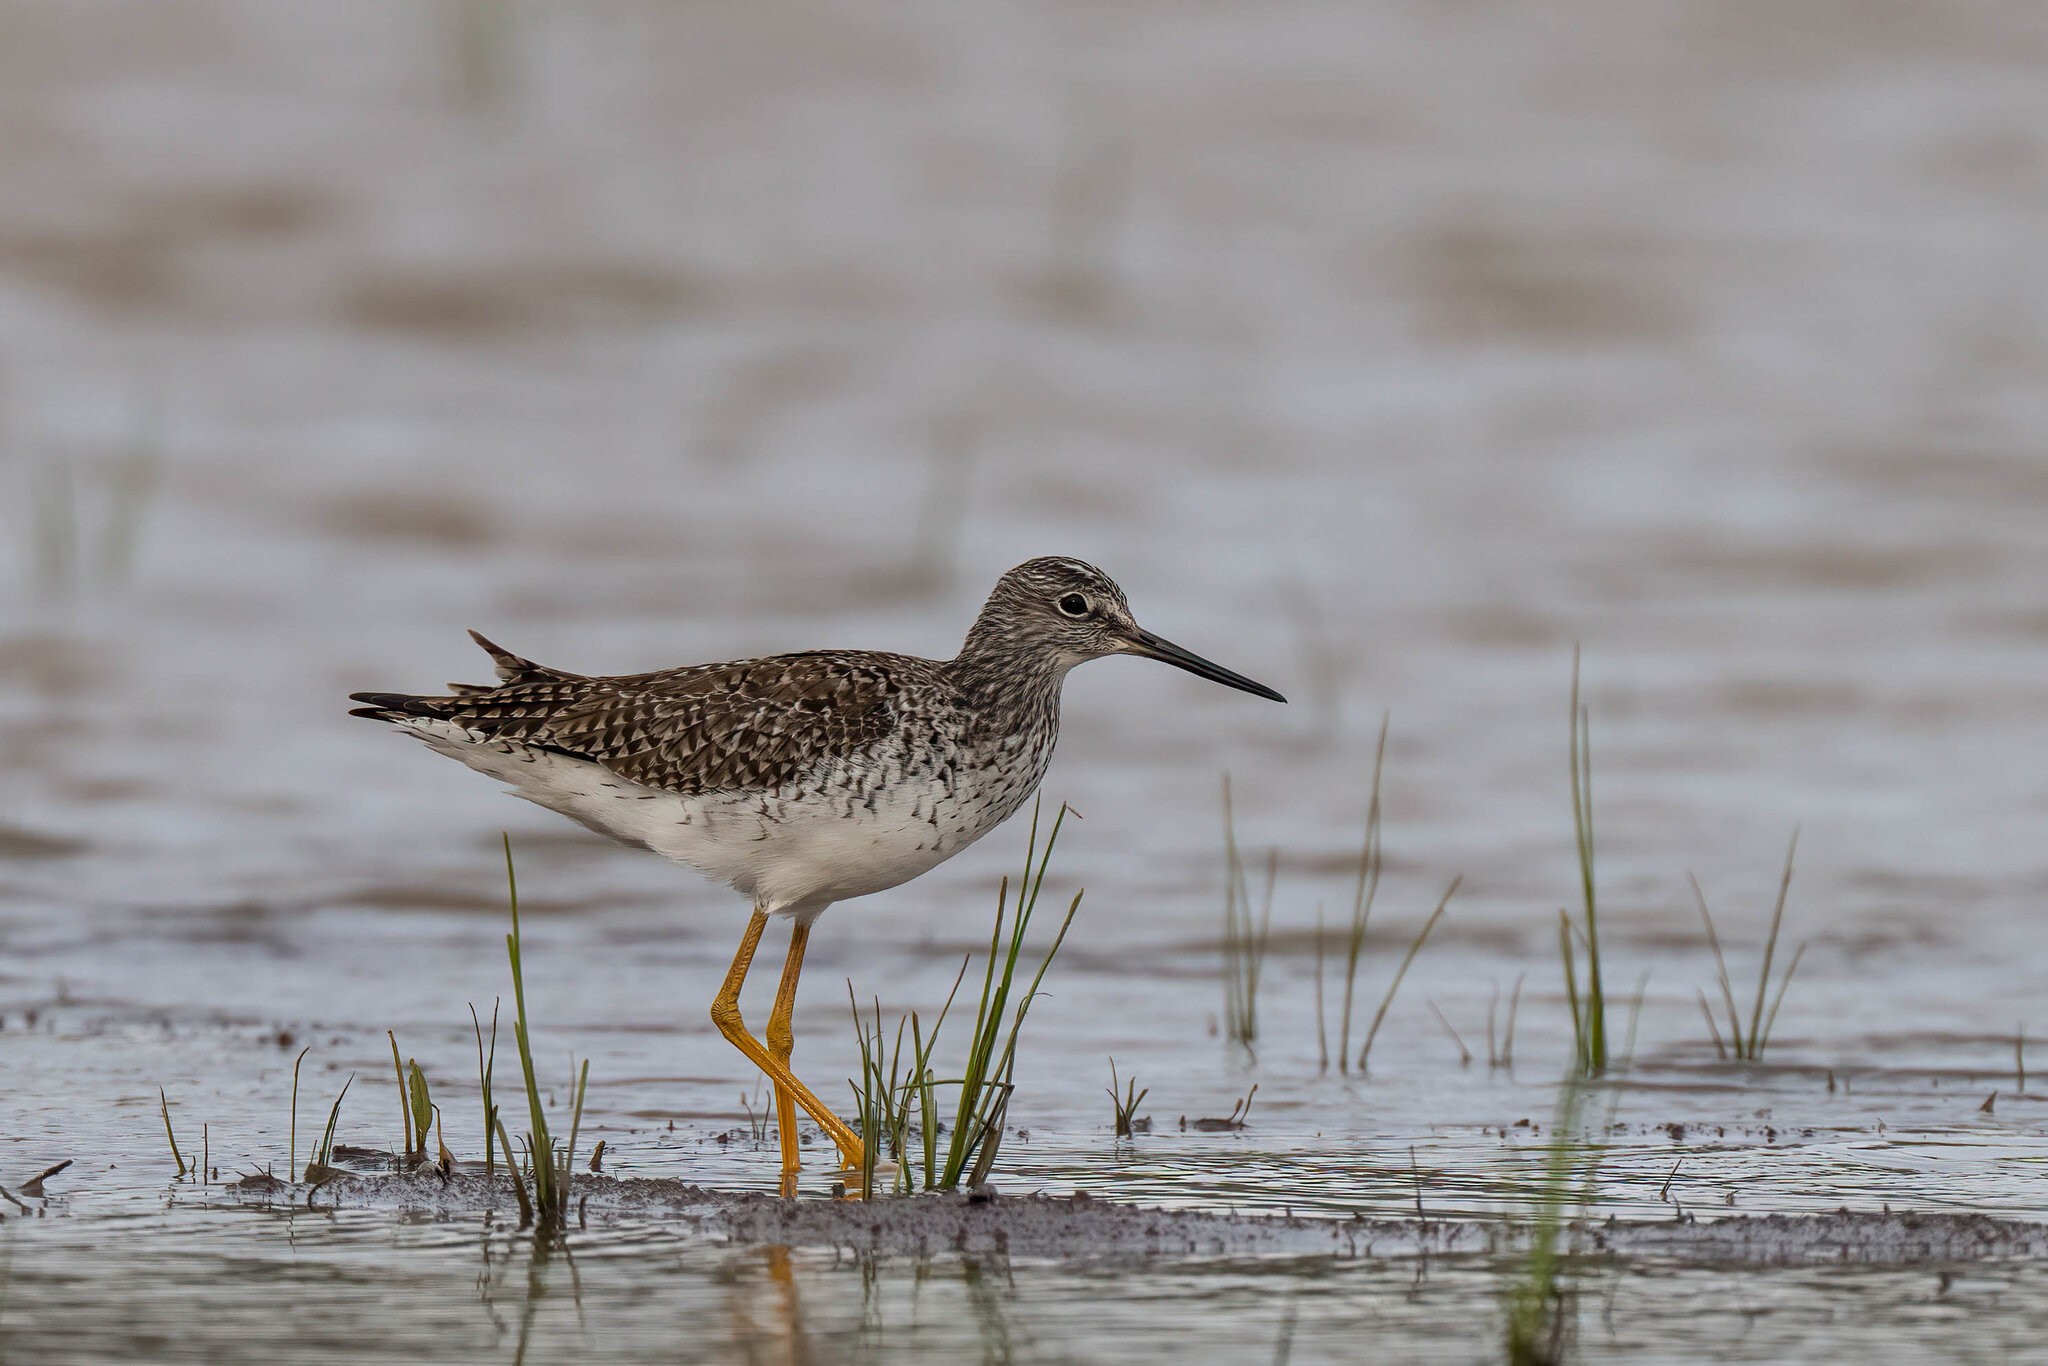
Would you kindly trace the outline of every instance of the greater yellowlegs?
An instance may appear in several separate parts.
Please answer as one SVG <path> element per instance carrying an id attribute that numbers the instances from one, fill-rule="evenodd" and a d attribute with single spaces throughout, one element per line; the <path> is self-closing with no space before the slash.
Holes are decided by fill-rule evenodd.
<path id="1" fill-rule="evenodd" d="M 471 633 L 495 661 L 498 685 L 452 685 L 445 697 L 357 692 L 355 715 L 392 723 L 439 752 L 510 785 L 515 793 L 605 834 L 683 863 L 751 898 L 754 912 L 710 1014 L 719 1031 L 771 1079 L 775 1090 L 785 1195 L 794 1193 L 798 1164 L 795 1107 L 807 1111 L 833 1140 L 848 1168 L 861 1166 L 861 1140 L 790 1069 L 794 999 L 811 925 L 828 905 L 905 883 L 961 851 L 1020 809 L 1044 776 L 1056 741 L 1062 680 L 1077 663 L 1119 653 L 1161 660 L 1224 685 L 1284 703 L 1282 695 L 1139 628 L 1121 589 L 1098 568 L 1072 559 L 1040 557 L 1003 574 L 952 661 L 864 651 L 813 651 L 621 676 L 579 676 L 524 660 Z M 765 1042 L 746 1030 L 737 998 L 771 915 L 793 919 L 791 939 Z"/>

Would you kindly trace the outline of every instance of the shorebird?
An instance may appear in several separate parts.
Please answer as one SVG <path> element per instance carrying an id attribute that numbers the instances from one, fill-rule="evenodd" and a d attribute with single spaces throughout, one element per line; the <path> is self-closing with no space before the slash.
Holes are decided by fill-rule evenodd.
<path id="1" fill-rule="evenodd" d="M 1123 591 L 1102 571 L 1078 560 L 1039 557 L 1004 573 L 951 661 L 867 651 L 810 651 L 622 676 L 583 676 L 532 663 L 470 633 L 495 662 L 497 685 L 450 685 L 446 696 L 356 692 L 354 715 L 387 722 L 531 800 L 603 834 L 685 864 L 751 898 L 753 914 L 710 1012 L 717 1029 L 772 1081 L 775 1092 L 784 1195 L 794 1195 L 799 1168 L 795 1110 L 807 1111 L 832 1140 L 846 1169 L 861 1168 L 862 1139 L 791 1071 L 794 1001 L 811 927 L 828 905 L 902 885 L 963 850 L 1015 813 L 1039 785 L 1055 748 L 1063 677 L 1078 663 L 1119 653 L 1160 660 L 1226 686 L 1284 703 L 1281 694 L 1167 641 L 1137 625 Z M 771 916 L 794 922 L 777 996 L 764 1041 L 748 1032 L 738 996 Z"/>

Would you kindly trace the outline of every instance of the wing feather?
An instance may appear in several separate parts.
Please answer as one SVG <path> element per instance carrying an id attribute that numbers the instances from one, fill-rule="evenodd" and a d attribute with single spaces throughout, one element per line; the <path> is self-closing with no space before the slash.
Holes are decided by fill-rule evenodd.
<path id="1" fill-rule="evenodd" d="M 908 675 L 930 669 L 929 662 L 902 656 L 813 652 L 627 676 L 588 677 L 537 670 L 496 689 L 438 699 L 412 699 L 414 710 L 444 717 L 482 735 L 536 745 L 594 761 L 634 782 L 687 795 L 718 791 L 767 791 L 798 778 L 823 760 L 855 756 L 889 736 L 899 723 L 898 702 Z"/>

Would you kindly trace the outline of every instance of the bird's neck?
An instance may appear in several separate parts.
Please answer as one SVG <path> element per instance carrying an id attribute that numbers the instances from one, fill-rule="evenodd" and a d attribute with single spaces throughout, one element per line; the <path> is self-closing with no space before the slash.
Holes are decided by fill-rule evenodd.
<path id="1" fill-rule="evenodd" d="M 985 621 L 977 621 L 958 656 L 946 665 L 971 713 L 1001 726 L 999 718 L 1024 716 L 1056 724 L 1061 686 L 1073 662 L 1041 650 L 1024 648 Z"/>

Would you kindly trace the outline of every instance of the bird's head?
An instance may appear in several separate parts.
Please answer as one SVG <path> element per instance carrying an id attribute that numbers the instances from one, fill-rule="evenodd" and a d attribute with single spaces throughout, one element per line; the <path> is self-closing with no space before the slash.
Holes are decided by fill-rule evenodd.
<path id="1" fill-rule="evenodd" d="M 969 651 L 984 655 L 997 651 L 1055 661 L 1062 670 L 1106 655 L 1125 654 L 1160 660 L 1210 680 L 1275 701 L 1286 701 L 1279 693 L 1179 647 L 1138 626 L 1123 590 L 1104 571 L 1082 561 L 1059 557 L 1041 557 L 1015 567 L 1001 577 L 970 634 Z"/>

